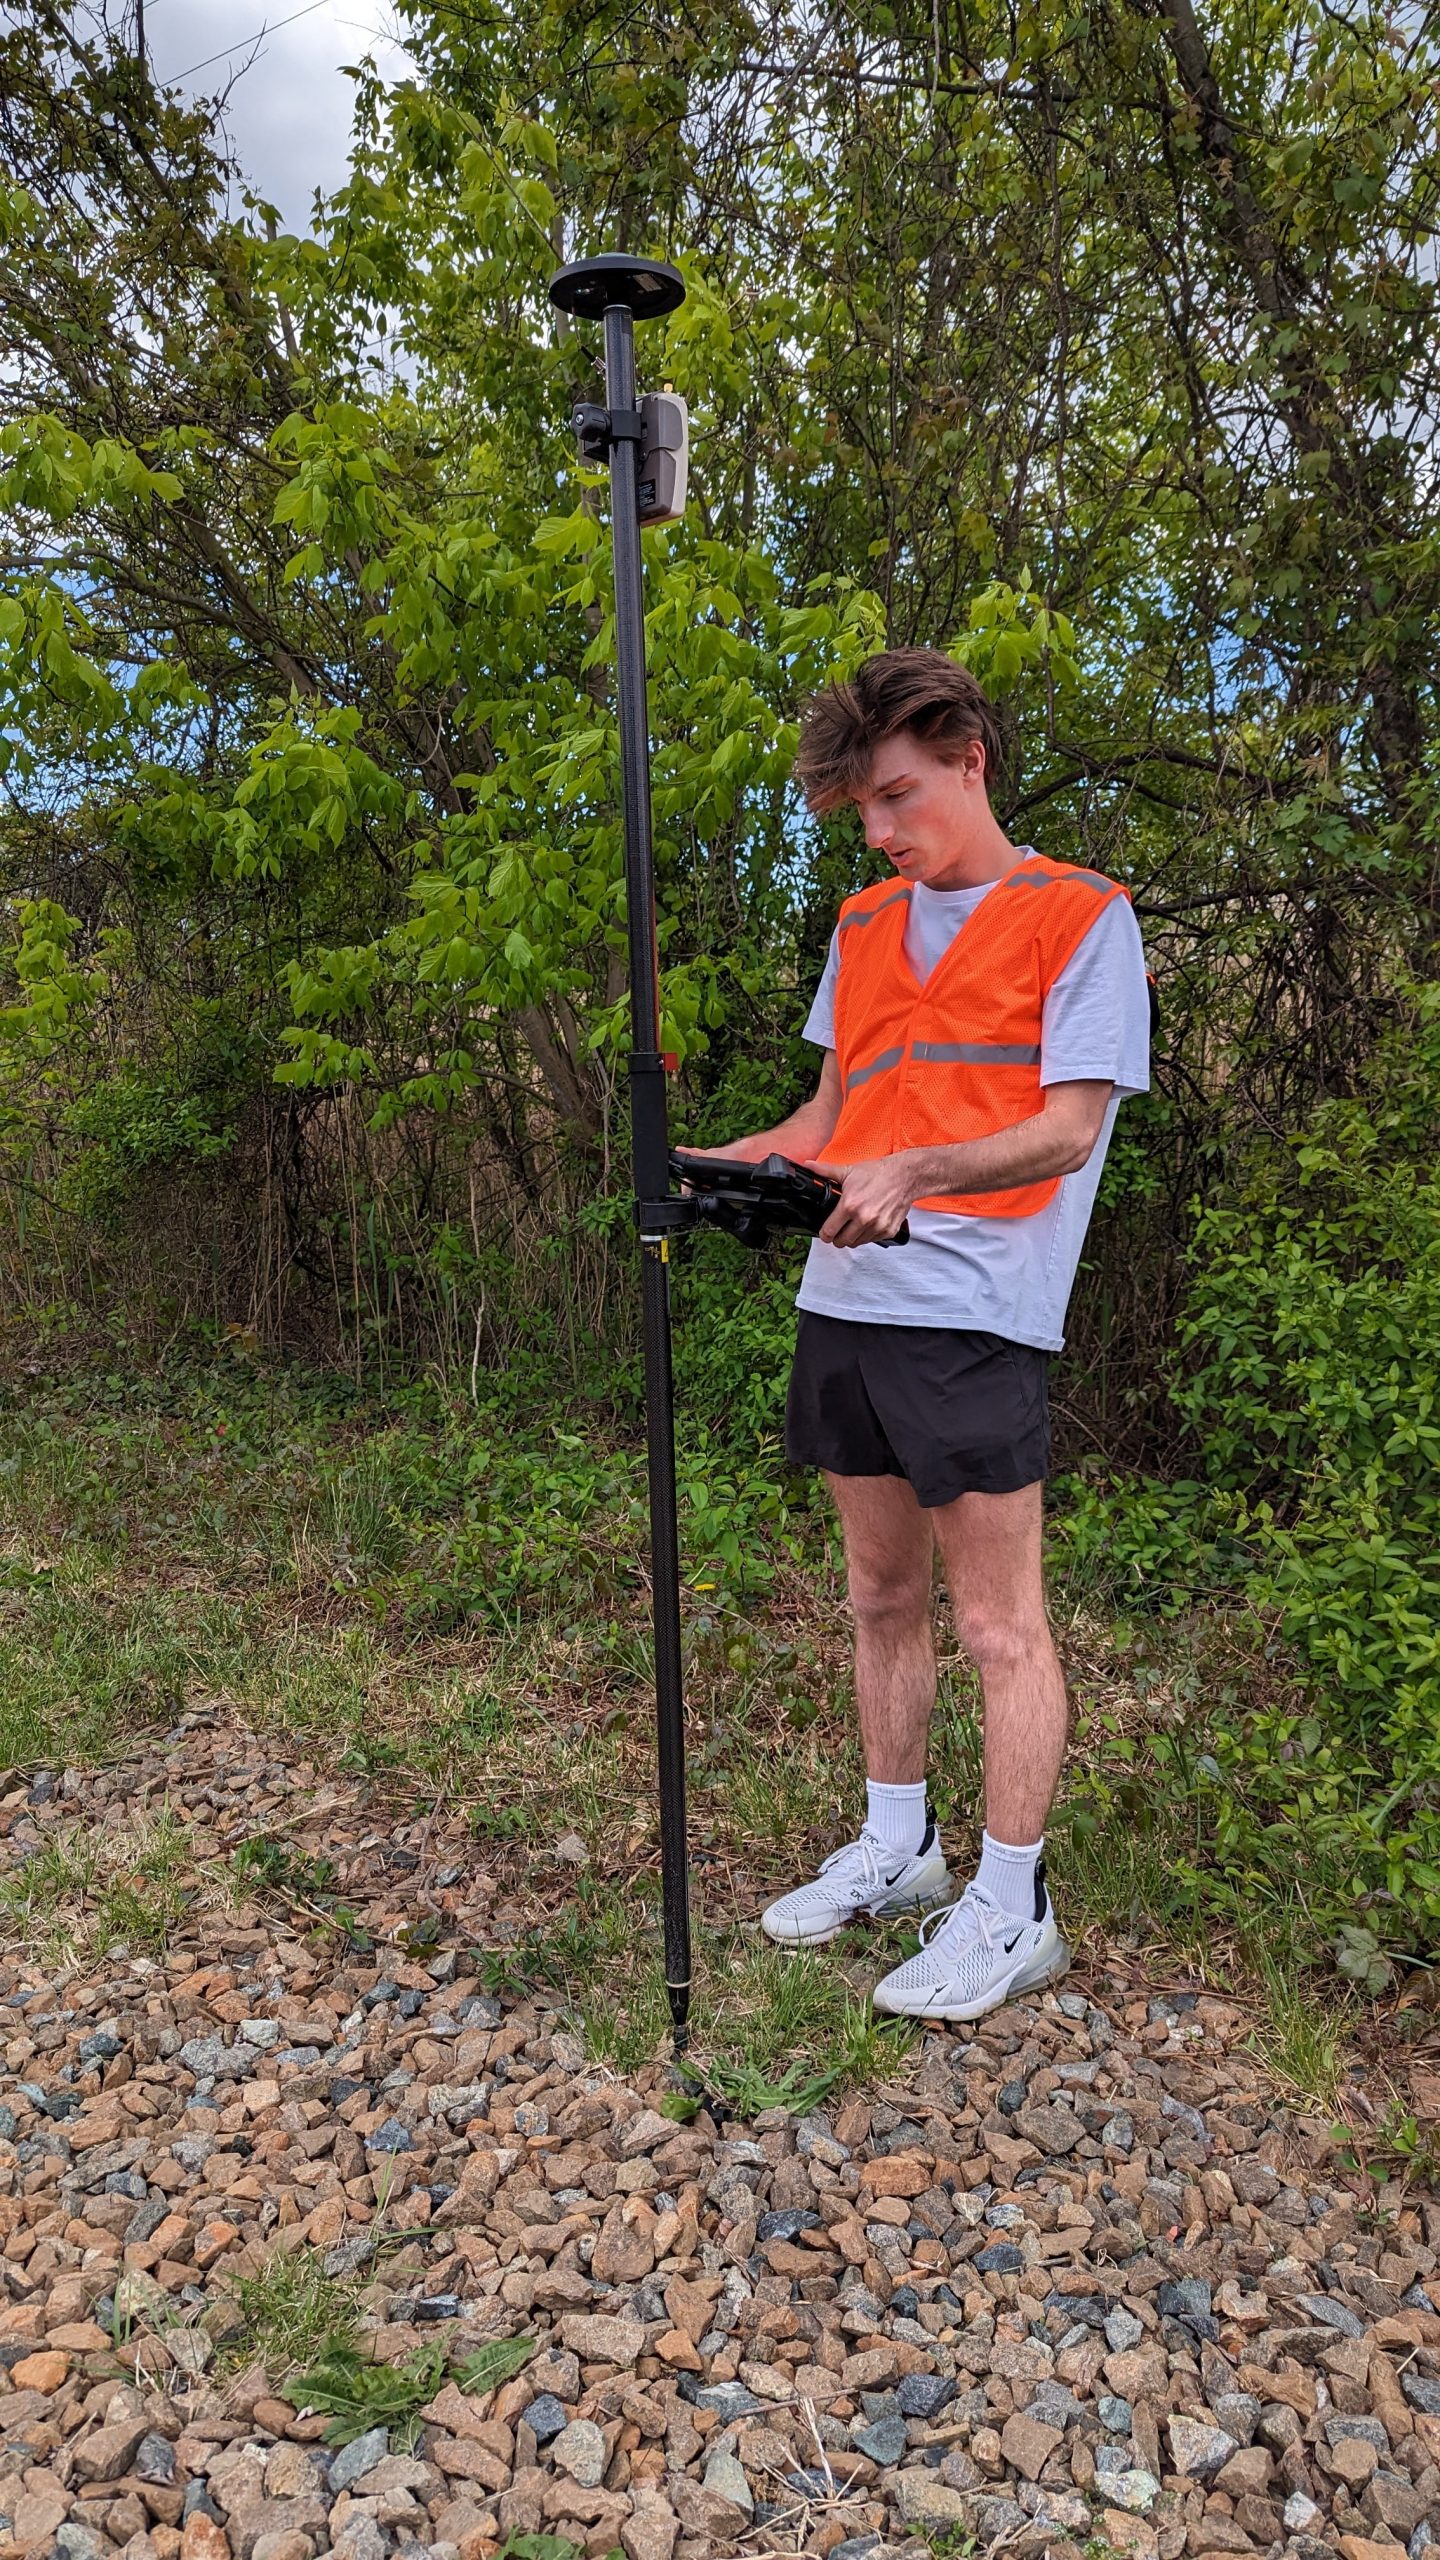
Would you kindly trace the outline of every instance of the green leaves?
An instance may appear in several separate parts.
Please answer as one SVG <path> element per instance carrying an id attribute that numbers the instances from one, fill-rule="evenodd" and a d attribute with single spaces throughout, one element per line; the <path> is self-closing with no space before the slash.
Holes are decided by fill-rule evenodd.
<path id="1" fill-rule="evenodd" d="M 1029 571 L 1024 571 L 1016 587 L 997 580 L 970 600 L 967 631 L 951 644 L 950 654 L 969 667 L 995 699 L 1009 695 L 1021 678 L 1040 673 L 1059 688 L 1077 685 L 1080 676 L 1075 629 L 1067 614 L 1047 607 L 1032 592 Z"/>
<path id="2" fill-rule="evenodd" d="M 536 2342 L 531 2336 L 488 2341 L 470 2357 L 454 2366 L 454 2377 L 461 2390 L 478 2395 L 495 2388 L 521 2370 L 534 2354 Z"/>
<path id="3" fill-rule="evenodd" d="M 299 2404 L 331 2417 L 325 2440 L 338 2448 L 378 2425 L 390 2429 L 395 2450 L 408 2450 L 417 2438 L 422 2410 L 449 2374 L 461 2390 L 477 2396 L 491 2390 L 520 2370 L 534 2353 L 535 2341 L 529 2336 L 489 2341 L 473 2355 L 452 2365 L 442 2344 L 422 2348 L 394 2364 L 371 2362 L 352 2344 L 337 2339 L 312 2369 L 298 2377 L 291 2387 Z"/>
<path id="4" fill-rule="evenodd" d="M 148 501 L 167 504 L 180 496 L 183 484 L 173 472 L 153 469 L 133 446 L 111 435 L 92 442 L 51 415 L 37 414 L 0 426 L 0 455 L 7 465 L 0 473 L 0 508 L 37 513 L 56 525 L 64 525 L 80 510 L 91 507 L 123 507 Z"/>
<path id="5" fill-rule="evenodd" d="M 447 2360 L 443 2346 L 421 2348 L 397 2364 L 371 2363 L 352 2345 L 336 2343 L 312 2369 L 299 2376 L 291 2386 L 299 2404 L 331 2418 L 324 2439 L 335 2448 L 349 2443 L 376 2426 L 390 2429 L 396 2451 L 408 2451 L 419 2432 L 419 2412 L 444 2380 Z"/>

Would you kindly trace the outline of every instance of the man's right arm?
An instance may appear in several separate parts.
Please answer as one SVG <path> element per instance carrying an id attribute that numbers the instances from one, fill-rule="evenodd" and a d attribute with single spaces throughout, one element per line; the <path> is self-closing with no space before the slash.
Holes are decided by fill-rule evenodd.
<path id="1" fill-rule="evenodd" d="M 842 1095 L 836 1052 L 826 1049 L 818 1088 L 813 1097 L 775 1127 L 720 1146 L 687 1149 L 678 1151 L 754 1164 L 776 1152 L 798 1162 L 809 1162 L 824 1153 L 839 1121 Z"/>

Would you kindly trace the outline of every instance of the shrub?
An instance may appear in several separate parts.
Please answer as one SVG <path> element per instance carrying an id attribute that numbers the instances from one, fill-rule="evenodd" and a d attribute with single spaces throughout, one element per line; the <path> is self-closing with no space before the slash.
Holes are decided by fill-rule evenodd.
<path id="1" fill-rule="evenodd" d="M 1240 1586 L 1262 1637 L 1291 1649 L 1302 1689 L 1223 1721 L 1212 1733 L 1210 1847 L 1223 1873 L 1284 1865 L 1282 1830 L 1304 1851 L 1297 1881 L 1332 1937 L 1363 1916 L 1396 1954 L 1433 1945 L 1440 1919 L 1440 1208 L 1432 1169 L 1440 1136 L 1440 986 L 1410 989 L 1403 1012 L 1380 1040 L 1360 1095 L 1320 1106 L 1298 1136 L 1254 1145 L 1227 1197 L 1204 1208 L 1194 1226 L 1176 1398 L 1198 1458 L 1194 1480 L 1079 1493 L 1061 1534 L 1079 1564 L 1107 1562 L 1111 1579 L 1165 1610 Z"/>

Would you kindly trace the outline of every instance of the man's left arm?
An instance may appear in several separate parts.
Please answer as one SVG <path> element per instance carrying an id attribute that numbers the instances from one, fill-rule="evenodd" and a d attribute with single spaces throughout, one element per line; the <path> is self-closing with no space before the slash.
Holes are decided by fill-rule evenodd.
<path id="1" fill-rule="evenodd" d="M 925 1197 L 1002 1191 L 1076 1172 L 1086 1164 L 1101 1132 L 1114 1086 L 1112 1081 L 1086 1080 L 1046 1085 L 1040 1111 L 1028 1119 L 985 1137 L 929 1148 L 911 1149 L 843 1168 L 820 1162 L 815 1169 L 842 1178 L 841 1200 L 820 1233 L 822 1241 L 847 1247 L 892 1238 L 916 1201 Z"/>

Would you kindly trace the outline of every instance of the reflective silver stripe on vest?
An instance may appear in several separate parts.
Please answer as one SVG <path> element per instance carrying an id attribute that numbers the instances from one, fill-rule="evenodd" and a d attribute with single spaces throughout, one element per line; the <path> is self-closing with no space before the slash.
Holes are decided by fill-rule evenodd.
<path id="1" fill-rule="evenodd" d="M 1103 896 L 1119 886 L 1103 876 L 1080 870 L 1067 871 L 1058 876 L 1049 873 L 1022 869 L 1011 873 L 1003 885 L 1044 887 L 1071 884 L 1086 888 Z"/>
<path id="2" fill-rule="evenodd" d="M 1042 1052 L 1039 1044 L 1016 1044 L 973 1042 L 945 1043 L 916 1041 L 911 1052 L 913 1062 L 931 1064 L 959 1063 L 981 1065 L 1020 1066 L 1039 1066 Z M 844 1089 L 846 1094 L 870 1079 L 899 1065 L 905 1054 L 903 1047 L 894 1047 L 880 1053 L 847 1076 Z"/>
<path id="3" fill-rule="evenodd" d="M 928 1063 L 953 1063 L 1034 1066 L 1042 1062 L 1040 1044 L 1014 1044 L 975 1042 L 941 1043 L 916 1041 L 912 1054 L 916 1061 Z"/>
<path id="4" fill-rule="evenodd" d="M 912 894 L 910 886 L 904 885 L 895 889 L 875 906 L 865 912 L 841 917 L 838 930 L 842 932 L 851 928 L 865 925 L 897 902 L 909 903 Z"/>
<path id="5" fill-rule="evenodd" d="M 904 1054 L 903 1047 L 897 1046 L 877 1054 L 871 1061 L 853 1071 L 846 1077 L 844 1089 L 847 1095 L 855 1088 L 879 1074 L 894 1068 L 899 1064 Z"/>

